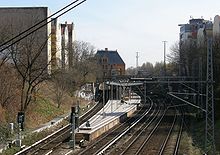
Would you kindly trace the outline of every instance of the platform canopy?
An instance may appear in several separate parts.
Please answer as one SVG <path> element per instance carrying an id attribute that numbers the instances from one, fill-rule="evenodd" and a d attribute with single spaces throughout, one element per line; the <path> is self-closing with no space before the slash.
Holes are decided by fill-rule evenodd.
<path id="1" fill-rule="evenodd" d="M 127 87 L 132 86 L 136 86 L 143 85 L 143 82 L 106 82 L 107 85 L 111 85 L 120 86 Z"/>

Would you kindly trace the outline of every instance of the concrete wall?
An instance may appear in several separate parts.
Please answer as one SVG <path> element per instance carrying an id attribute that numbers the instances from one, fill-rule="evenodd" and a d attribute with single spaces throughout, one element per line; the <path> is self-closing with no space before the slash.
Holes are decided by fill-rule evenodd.
<path id="1" fill-rule="evenodd" d="M 52 70 L 54 70 L 60 68 L 61 68 L 61 59 L 62 61 L 61 52 L 61 25 L 59 23 L 58 19 L 53 19 L 53 21 L 51 23 L 51 48 L 52 60 L 51 64 Z"/>
<path id="2" fill-rule="evenodd" d="M 73 60 L 72 45 L 74 41 L 75 37 L 74 36 L 74 25 L 73 23 L 69 24 L 66 21 L 65 24 L 60 24 L 61 28 L 61 38 L 62 36 L 61 43 L 62 48 L 61 46 L 62 67 L 64 69 L 68 69 L 72 67 L 73 67 Z"/>
<path id="3" fill-rule="evenodd" d="M 5 33 L 7 37 L 7 39 L 9 39 L 18 34 L 37 23 L 47 18 L 49 13 L 47 7 L 18 7 L 20 8 L 12 7 L 8 7 L 10 8 L 3 7 L 5 8 L 0 8 L 0 30 L 1 34 Z M 28 37 L 19 42 L 19 47 L 23 46 L 28 43 L 32 49 L 32 51 L 39 51 L 40 47 L 43 47 L 42 53 L 40 55 L 39 62 L 41 63 L 36 64 L 36 66 L 40 64 L 40 65 L 45 66 L 49 62 L 50 62 L 51 53 L 50 42 L 50 36 L 49 38 L 50 32 L 50 24 L 48 24 L 37 31 Z M 48 69 L 48 73 L 50 69 L 50 65 Z"/>

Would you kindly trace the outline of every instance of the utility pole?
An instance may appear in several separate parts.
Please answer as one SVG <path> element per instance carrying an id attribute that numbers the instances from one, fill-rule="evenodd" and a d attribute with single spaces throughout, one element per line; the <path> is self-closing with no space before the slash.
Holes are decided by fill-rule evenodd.
<path id="1" fill-rule="evenodd" d="M 213 61 L 212 50 L 212 46 L 213 42 L 211 37 L 207 39 L 208 46 L 207 44 L 207 75 L 206 92 L 206 126 L 205 141 L 205 145 L 206 153 L 212 155 L 216 154 L 215 153 L 215 147 L 214 130 L 214 100 L 213 83 Z"/>
<path id="2" fill-rule="evenodd" d="M 136 68 L 138 68 L 138 62 L 139 56 L 139 52 L 136 52 Z"/>
<path id="3" fill-rule="evenodd" d="M 105 103 L 105 82 L 103 80 L 103 117 L 105 117 L 105 113 L 104 109 Z"/>
<path id="4" fill-rule="evenodd" d="M 162 41 L 164 44 L 164 76 L 166 76 L 166 45 L 167 41 Z"/>

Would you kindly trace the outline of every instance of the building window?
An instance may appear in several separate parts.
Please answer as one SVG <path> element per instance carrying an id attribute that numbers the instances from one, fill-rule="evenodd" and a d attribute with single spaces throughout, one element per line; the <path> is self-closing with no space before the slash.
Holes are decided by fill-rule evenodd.
<path id="1" fill-rule="evenodd" d="M 107 58 L 103 58 L 102 61 L 103 63 L 107 63 Z"/>

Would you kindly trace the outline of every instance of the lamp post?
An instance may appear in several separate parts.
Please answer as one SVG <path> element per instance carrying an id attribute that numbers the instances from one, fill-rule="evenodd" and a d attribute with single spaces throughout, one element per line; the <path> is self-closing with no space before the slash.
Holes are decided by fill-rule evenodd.
<path id="1" fill-rule="evenodd" d="M 167 41 L 162 41 L 164 44 L 164 76 L 166 76 L 166 45 Z"/>
<path id="2" fill-rule="evenodd" d="M 105 105 L 105 82 L 103 80 L 103 118 L 105 115 L 104 107 Z"/>

